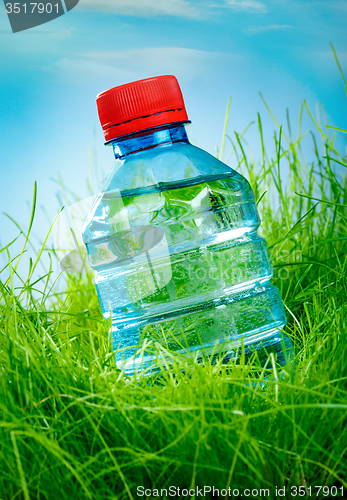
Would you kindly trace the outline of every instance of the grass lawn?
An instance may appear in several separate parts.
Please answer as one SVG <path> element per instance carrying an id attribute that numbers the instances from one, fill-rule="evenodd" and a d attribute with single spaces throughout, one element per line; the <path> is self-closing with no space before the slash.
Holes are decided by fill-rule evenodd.
<path id="1" fill-rule="evenodd" d="M 37 262 L 28 263 L 28 277 L 18 276 L 18 262 L 26 259 L 26 252 L 13 256 L 11 242 L 1 250 L 8 259 L 0 286 L 0 499 L 49 500 L 155 498 L 157 489 L 167 489 L 167 498 L 190 498 L 182 488 L 195 489 L 197 499 L 206 485 L 205 498 L 222 498 L 226 492 L 209 492 L 208 486 L 246 494 L 243 489 L 250 488 L 250 498 L 277 498 L 275 489 L 286 488 L 283 499 L 305 496 L 320 498 L 347 497 L 347 282 L 346 278 L 347 226 L 347 156 L 334 145 L 338 134 L 346 137 L 347 132 L 326 127 L 323 110 L 315 118 L 304 102 L 300 114 L 309 113 L 313 132 L 302 131 L 299 123 L 297 138 L 293 136 L 288 122 L 283 128 L 275 121 L 274 146 L 275 154 L 267 155 L 263 146 L 261 158 L 254 160 L 248 152 L 241 133 L 225 139 L 219 155 L 229 146 L 238 159 L 239 171 L 248 177 L 255 192 L 262 221 L 261 232 L 267 239 L 275 268 L 274 284 L 280 288 L 288 319 L 285 331 L 295 344 L 295 360 L 282 370 L 271 356 L 262 368 L 254 357 L 246 364 L 199 364 L 176 357 L 171 367 L 160 377 L 129 379 L 116 368 L 108 335 L 109 325 L 102 317 L 91 276 L 70 275 L 67 282 L 68 294 L 52 296 L 50 272 L 35 284 L 33 274 Z M 315 161 L 306 162 L 300 146 L 303 140 L 310 141 L 315 152 Z M 258 115 L 259 140 L 263 143 L 261 120 Z M 28 245 L 30 229 L 20 238 Z M 271 200 L 277 197 L 279 208 L 275 211 Z"/>

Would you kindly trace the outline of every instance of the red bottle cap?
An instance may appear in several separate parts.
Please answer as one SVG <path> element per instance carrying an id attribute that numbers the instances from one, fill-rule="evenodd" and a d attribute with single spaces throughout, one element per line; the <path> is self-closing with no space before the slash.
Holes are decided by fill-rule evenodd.
<path id="1" fill-rule="evenodd" d="M 182 94 L 177 79 L 171 75 L 165 75 L 132 82 L 104 91 L 97 96 L 96 101 L 100 120 L 106 141 L 107 142 L 119 137 L 154 127 L 180 122 L 189 122 L 185 108 Z"/>

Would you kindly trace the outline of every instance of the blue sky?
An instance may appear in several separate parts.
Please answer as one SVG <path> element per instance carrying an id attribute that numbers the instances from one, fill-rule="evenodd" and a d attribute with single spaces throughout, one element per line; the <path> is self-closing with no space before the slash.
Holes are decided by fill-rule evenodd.
<path id="1" fill-rule="evenodd" d="M 31 199 L 34 181 L 38 181 L 38 207 L 44 206 L 52 220 L 59 206 L 56 196 L 59 187 L 52 180 L 60 172 L 66 185 L 82 197 L 87 194 L 85 180 L 89 173 L 88 146 L 95 149 L 98 167 L 105 175 L 113 164 L 112 151 L 103 146 L 103 138 L 96 111 L 95 98 L 99 92 L 130 81 L 162 74 L 174 74 L 180 82 L 189 116 L 193 123 L 191 133 L 195 144 L 214 154 L 216 146 L 220 144 L 227 100 L 233 96 L 229 132 L 240 131 L 261 112 L 266 140 L 270 145 L 274 127 L 258 94 L 260 89 L 280 123 L 285 123 L 285 111 L 288 106 L 295 130 L 300 104 L 305 97 L 311 107 L 318 101 L 323 103 L 330 124 L 347 128 L 347 105 L 342 81 L 329 46 L 332 41 L 343 69 L 347 74 L 347 1 L 285 0 L 209 0 L 205 1 L 169 0 L 81 0 L 76 8 L 60 18 L 34 29 L 13 34 L 2 3 L 0 7 L 1 78 L 0 83 L 0 240 L 3 245 L 18 233 L 13 226 L 1 213 L 5 211 L 25 226 L 29 220 L 27 201 Z M 34 231 L 42 237 L 50 226 L 39 208 Z M 255 127 L 246 137 L 256 157 L 259 146 Z"/>

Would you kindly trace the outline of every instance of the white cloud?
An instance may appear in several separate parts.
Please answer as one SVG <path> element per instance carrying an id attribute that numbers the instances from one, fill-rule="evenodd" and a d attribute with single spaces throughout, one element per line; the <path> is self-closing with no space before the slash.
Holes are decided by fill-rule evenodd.
<path id="1" fill-rule="evenodd" d="M 53 35 L 56 38 L 65 39 L 70 37 L 71 35 L 71 30 L 69 30 L 65 29 L 67 30 L 62 30 L 58 32 L 54 32 Z"/>
<path id="2" fill-rule="evenodd" d="M 264 13 L 268 12 L 268 7 L 263 3 L 259 0 L 227 0 L 227 6 L 228 6 L 233 9 L 239 11 L 246 11 L 252 13 Z"/>
<path id="3" fill-rule="evenodd" d="M 89 79 L 95 77 L 110 78 L 115 86 L 129 81 L 161 74 L 174 74 L 182 81 L 190 80 L 196 77 L 207 77 L 212 70 L 221 64 L 226 64 L 242 56 L 220 52 L 214 52 L 178 47 L 159 47 L 157 48 L 129 49 L 121 51 L 93 52 L 82 54 L 75 58 L 62 58 L 56 64 L 55 68 L 61 74 L 68 75 L 73 78 L 84 78 L 87 74 Z"/>
<path id="4" fill-rule="evenodd" d="M 243 31 L 247 34 L 254 35 L 259 33 L 263 33 L 271 31 L 280 31 L 290 29 L 294 27 L 290 25 L 288 25 L 270 24 L 272 25 L 260 26 L 253 26 L 248 28 Z"/>
<path id="5" fill-rule="evenodd" d="M 301 51 L 307 63 L 309 63 L 313 66 L 316 66 L 322 68 L 329 69 L 330 76 L 332 76 L 331 73 L 333 71 L 335 76 L 341 78 L 338 67 L 334 58 L 333 54 L 331 50 L 309 50 Z M 347 66 L 347 51 L 336 50 L 336 46 L 335 48 L 338 59 L 344 73 L 346 74 Z"/>
<path id="6" fill-rule="evenodd" d="M 194 7 L 186 0 L 82 0 L 79 5 L 79 8 L 102 12 L 110 13 L 128 16 L 134 16 L 145 17 L 161 15 L 191 18 L 196 18 L 200 17 L 198 9 Z"/>
<path id="7" fill-rule="evenodd" d="M 335 7 L 343 10 L 347 10 L 347 4 L 346 0 L 339 0 L 335 2 L 332 7 Z"/>

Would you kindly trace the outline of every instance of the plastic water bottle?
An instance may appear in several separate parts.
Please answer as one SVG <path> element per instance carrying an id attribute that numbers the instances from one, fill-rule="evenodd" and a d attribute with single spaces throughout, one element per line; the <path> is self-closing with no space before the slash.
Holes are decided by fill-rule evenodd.
<path id="1" fill-rule="evenodd" d="M 164 351 L 212 356 L 220 347 L 225 359 L 236 356 L 242 343 L 245 353 L 274 351 L 280 363 L 285 364 L 285 355 L 293 347 L 290 339 L 280 331 L 287 322 L 279 290 L 270 283 L 273 271 L 266 242 L 257 233 L 260 222 L 253 192 L 247 180 L 231 168 L 203 150 L 189 143 L 184 124 L 189 123 L 180 87 L 174 76 L 166 75 L 134 82 L 107 90 L 97 96 L 98 111 L 107 144 L 112 145 L 116 162 L 88 214 L 84 224 L 83 239 L 87 247 L 91 267 L 95 270 L 97 292 L 104 317 L 112 320 L 112 337 L 117 365 L 131 375 L 142 369 L 157 370 L 158 354 L 151 350 L 151 346 L 162 346 Z"/>

